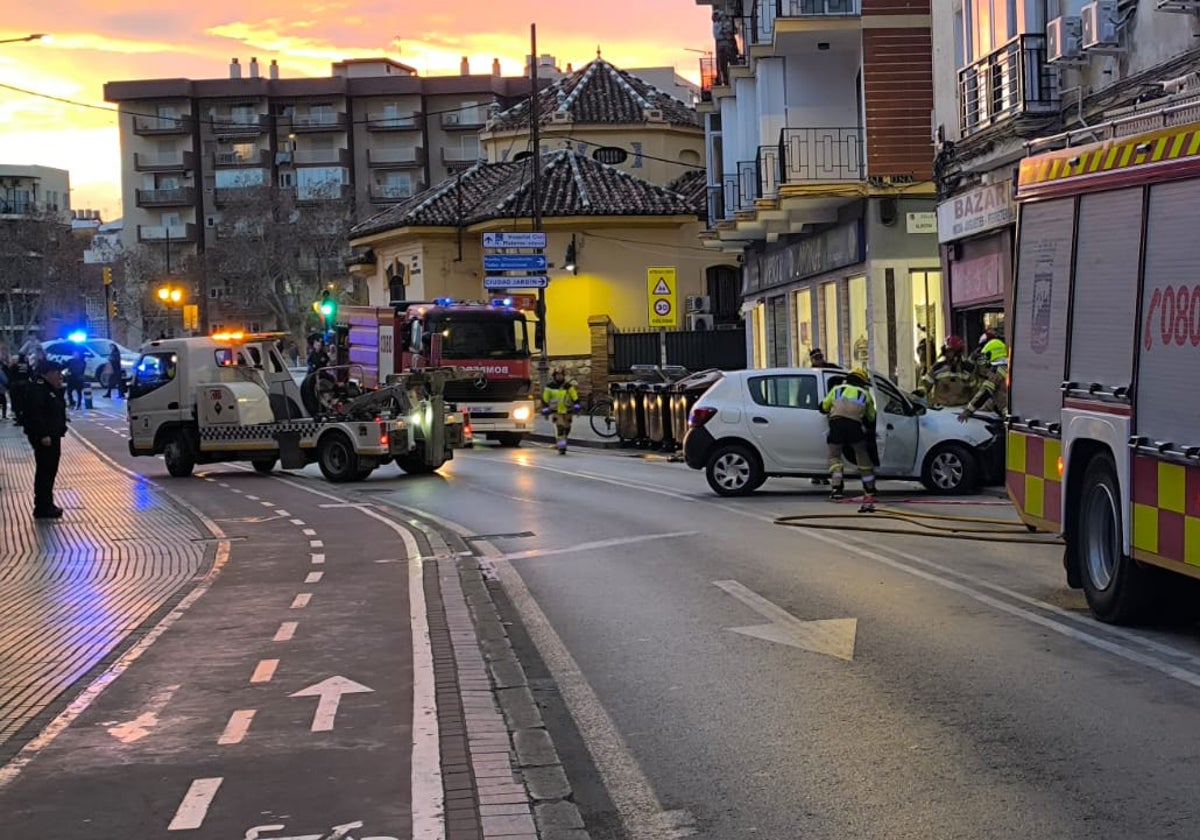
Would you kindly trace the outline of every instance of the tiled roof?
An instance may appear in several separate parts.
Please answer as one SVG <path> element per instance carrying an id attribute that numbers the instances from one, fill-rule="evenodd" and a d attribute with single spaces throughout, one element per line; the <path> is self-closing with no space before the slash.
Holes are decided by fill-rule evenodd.
<path id="1" fill-rule="evenodd" d="M 489 164 L 481 163 L 401 203 L 388 208 L 356 225 L 351 232 L 351 237 L 359 237 L 397 228 L 415 226 L 458 227 L 504 218 L 530 218 L 533 210 L 532 158 Z M 586 157 L 573 150 L 560 150 L 542 155 L 541 208 L 543 217 L 584 216 L 651 216 L 696 215 L 694 202 L 687 197 Z"/>
<path id="2" fill-rule="evenodd" d="M 707 216 L 707 176 L 704 169 L 691 169 L 667 185 L 667 189 L 680 194 L 691 204 L 697 216 Z"/>
<path id="3" fill-rule="evenodd" d="M 692 107 L 635 76 L 598 58 L 581 69 L 564 77 L 541 91 L 538 100 L 540 123 L 547 124 L 553 122 L 555 113 L 567 114 L 572 123 L 611 124 L 643 123 L 647 121 L 647 112 L 660 111 L 662 120 L 671 125 L 701 126 L 700 118 Z M 489 130 L 521 129 L 529 124 L 529 101 L 525 100 L 492 118 L 488 125 Z"/>

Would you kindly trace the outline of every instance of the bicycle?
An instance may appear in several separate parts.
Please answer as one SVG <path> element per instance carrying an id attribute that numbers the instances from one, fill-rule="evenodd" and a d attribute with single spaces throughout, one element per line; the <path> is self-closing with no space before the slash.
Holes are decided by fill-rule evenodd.
<path id="1" fill-rule="evenodd" d="M 610 439 L 618 435 L 615 412 L 615 404 L 613 399 L 610 395 L 591 396 L 589 401 L 588 412 L 590 416 L 589 420 L 592 431 L 601 438 Z"/>

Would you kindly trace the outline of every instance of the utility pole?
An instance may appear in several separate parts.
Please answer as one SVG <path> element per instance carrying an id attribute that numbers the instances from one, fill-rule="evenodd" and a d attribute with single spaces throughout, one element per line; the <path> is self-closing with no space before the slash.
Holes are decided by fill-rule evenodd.
<path id="1" fill-rule="evenodd" d="M 542 231 L 540 139 L 540 129 L 538 67 L 536 24 L 530 24 L 531 40 L 530 79 L 531 83 L 530 100 L 530 120 L 531 140 L 533 148 L 531 157 L 532 165 L 533 212 L 533 231 Z M 541 327 L 540 355 L 538 365 L 540 383 L 544 387 L 548 379 L 548 370 L 546 306 L 546 288 L 542 287 L 538 289 L 538 297 L 536 313 Z"/>

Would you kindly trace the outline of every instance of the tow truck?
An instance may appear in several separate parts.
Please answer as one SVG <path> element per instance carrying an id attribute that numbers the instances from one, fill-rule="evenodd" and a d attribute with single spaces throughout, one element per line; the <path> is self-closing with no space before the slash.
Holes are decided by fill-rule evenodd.
<path id="1" fill-rule="evenodd" d="M 339 344 L 347 361 L 363 365 L 369 379 L 429 366 L 457 368 L 466 375 L 446 385 L 446 400 L 469 415 L 473 433 L 496 440 L 503 446 L 519 446 L 524 437 L 533 430 L 535 407 L 531 394 L 531 363 L 526 316 L 512 298 L 500 298 L 487 302 L 467 302 L 443 298 L 427 302 L 403 301 L 391 307 L 346 306 L 338 311 Z"/>
<path id="2" fill-rule="evenodd" d="M 259 473 L 270 473 L 279 461 L 284 469 L 299 469 L 315 461 L 326 479 L 333 482 L 361 481 L 379 467 L 394 461 L 405 473 L 430 473 L 440 468 L 463 443 L 463 415 L 445 409 L 445 384 L 462 374 L 453 370 L 422 369 L 390 376 L 379 387 L 364 388 L 361 368 L 351 365 L 321 369 L 297 384 L 275 344 L 284 333 L 225 333 L 207 337 L 156 340 L 144 345 L 133 374 L 128 405 L 131 456 L 163 456 L 170 476 L 189 477 L 197 464 L 248 460 Z"/>

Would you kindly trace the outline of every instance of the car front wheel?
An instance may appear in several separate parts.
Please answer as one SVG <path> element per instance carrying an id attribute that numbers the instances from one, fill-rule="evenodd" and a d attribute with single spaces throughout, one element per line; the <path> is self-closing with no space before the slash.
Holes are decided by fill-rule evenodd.
<path id="1" fill-rule="evenodd" d="M 728 444 L 719 447 L 710 455 L 706 468 L 706 478 L 713 491 L 720 496 L 740 496 L 749 494 L 759 487 L 765 479 L 762 468 L 752 450 L 742 444 Z"/>
<path id="2" fill-rule="evenodd" d="M 922 472 L 921 481 L 928 490 L 934 493 L 946 495 L 964 495 L 973 492 L 977 488 L 979 469 L 976 457 L 966 446 L 954 442 L 937 447 L 927 458 Z"/>

